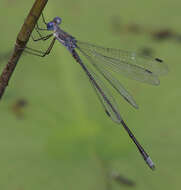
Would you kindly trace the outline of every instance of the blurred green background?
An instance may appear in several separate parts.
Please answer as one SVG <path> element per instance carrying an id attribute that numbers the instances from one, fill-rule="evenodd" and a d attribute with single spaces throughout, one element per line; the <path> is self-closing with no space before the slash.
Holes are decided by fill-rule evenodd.
<path id="1" fill-rule="evenodd" d="M 78 189 L 97 190 L 107 190 L 106 169 L 118 172 L 129 179 L 133 180 L 137 184 L 132 189 L 138 190 L 169 189 L 179 189 L 181 176 L 180 163 L 181 156 L 180 149 L 181 123 L 179 97 L 181 96 L 180 81 L 181 57 L 181 43 L 170 40 L 160 42 L 152 39 L 149 30 L 154 31 L 164 28 L 170 28 L 176 32 L 181 33 L 180 14 L 181 1 L 159 0 L 146 1 L 142 0 L 133 1 L 87 0 L 56 0 L 48 2 L 44 12 L 46 18 L 51 19 L 55 16 L 59 16 L 63 19 L 61 27 L 82 41 L 86 41 L 107 47 L 111 47 L 134 51 L 138 51 L 144 47 L 153 48 L 154 56 L 162 58 L 168 65 L 170 71 L 167 76 L 161 78 L 161 84 L 157 87 L 144 84 L 121 77 L 120 79 L 124 85 L 134 97 L 139 105 L 139 110 L 135 110 L 119 96 L 117 96 L 120 106 L 121 114 L 140 142 L 149 153 L 158 168 L 153 172 L 149 169 L 126 133 L 122 128 L 112 122 L 105 114 L 84 73 L 66 49 L 57 43 L 50 56 L 43 58 L 28 55 L 21 58 L 0 104 L 0 190 L 59 190 L 74 190 Z M 34 1 L 12 0 L 2 0 L 0 4 L 0 21 L 1 25 L 0 54 L 2 56 L 13 48 L 17 34 Z M 131 23 L 135 23 L 147 29 L 144 33 L 137 34 L 129 32 L 122 32 L 124 26 Z M 113 184 L 112 190 L 130 188 L 123 185 Z M 23 108 L 19 108 L 17 101 L 22 99 L 27 102 Z M 34 47 L 46 49 L 48 43 L 38 45 L 34 44 Z M 119 25 L 120 21 L 120 26 L 116 28 L 115 22 Z"/>

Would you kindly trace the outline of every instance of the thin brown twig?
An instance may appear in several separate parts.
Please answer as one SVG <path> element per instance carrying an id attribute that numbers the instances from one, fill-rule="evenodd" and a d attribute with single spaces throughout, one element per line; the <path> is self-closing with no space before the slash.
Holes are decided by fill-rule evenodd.
<path id="1" fill-rule="evenodd" d="M 11 77 L 21 56 L 33 30 L 42 12 L 48 1 L 49 0 L 35 0 L 35 2 L 28 15 L 17 37 L 13 52 L 7 64 L 3 70 L 1 75 L 0 78 L 0 99 L 1 99 L 7 86 L 8 86 L 8 83 Z"/>

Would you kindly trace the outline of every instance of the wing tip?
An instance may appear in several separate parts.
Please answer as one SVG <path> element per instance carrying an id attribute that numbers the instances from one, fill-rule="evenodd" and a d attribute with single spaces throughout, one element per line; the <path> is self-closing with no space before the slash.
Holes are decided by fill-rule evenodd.
<path id="1" fill-rule="evenodd" d="M 162 64 L 163 60 L 159 58 L 155 58 L 155 61 L 160 62 L 161 62 Z"/>
<path id="2" fill-rule="evenodd" d="M 139 109 L 139 106 L 136 104 L 133 105 L 135 109 Z"/>

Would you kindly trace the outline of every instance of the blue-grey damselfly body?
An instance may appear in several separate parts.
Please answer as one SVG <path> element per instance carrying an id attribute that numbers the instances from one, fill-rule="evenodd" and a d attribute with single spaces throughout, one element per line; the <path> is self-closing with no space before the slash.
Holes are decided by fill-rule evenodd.
<path id="1" fill-rule="evenodd" d="M 73 57 L 79 64 L 82 68 L 88 77 L 90 82 L 98 97 L 105 110 L 106 114 L 115 122 L 122 125 L 127 132 L 130 137 L 136 145 L 139 151 L 150 168 L 154 170 L 155 166 L 150 157 L 139 143 L 133 134 L 127 126 L 123 120 L 120 114 L 115 101 L 112 95 L 107 86 L 108 84 L 116 91 L 129 103 L 134 107 L 138 109 L 138 106 L 133 98 L 121 84 L 114 74 L 121 74 L 131 79 L 154 85 L 159 85 L 159 80 L 158 76 L 167 73 L 167 67 L 161 59 L 157 58 L 145 57 L 138 54 L 117 49 L 105 48 L 87 43 L 79 41 L 75 38 L 60 28 L 61 18 L 56 17 L 50 22 L 46 23 L 43 16 L 43 19 L 46 25 L 46 29 L 40 29 L 38 26 L 36 29 L 40 36 L 39 30 L 44 30 L 53 31 L 53 33 L 35 40 L 36 41 L 41 40 L 45 40 L 53 36 L 54 36 L 51 44 L 47 51 L 41 54 L 43 52 L 35 50 L 37 51 L 31 54 L 37 54 L 43 57 L 48 54 L 49 54 L 54 44 L 55 40 L 57 40 L 66 47 Z M 76 49 L 88 60 L 89 64 L 84 64 L 78 54 Z M 27 49 L 32 50 L 31 47 Z M 107 85 L 105 83 L 107 80 Z"/>

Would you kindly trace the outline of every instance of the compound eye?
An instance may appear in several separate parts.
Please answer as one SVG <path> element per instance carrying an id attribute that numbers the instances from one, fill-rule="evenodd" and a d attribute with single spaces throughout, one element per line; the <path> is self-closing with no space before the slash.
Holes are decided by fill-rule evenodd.
<path id="1" fill-rule="evenodd" d="M 53 22 L 49 22 L 48 24 L 47 22 L 47 30 L 54 30 L 54 26 Z"/>
<path id="2" fill-rule="evenodd" d="M 62 19 L 59 17 L 55 17 L 53 20 L 55 23 L 59 25 L 60 24 L 61 24 Z"/>

